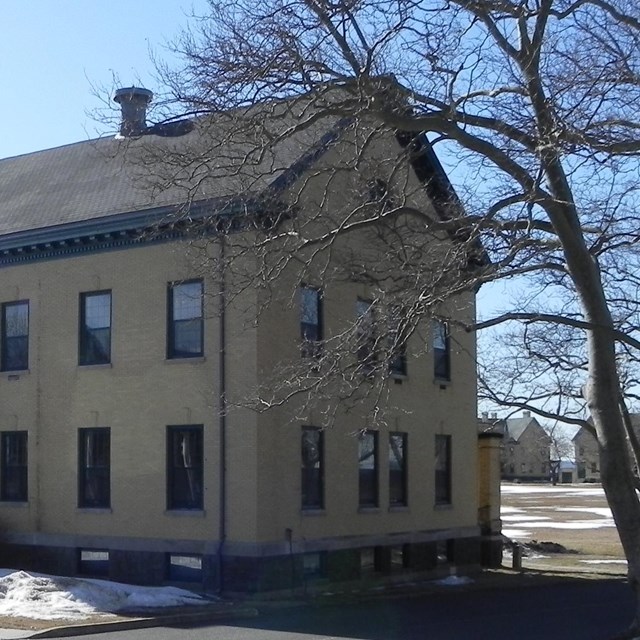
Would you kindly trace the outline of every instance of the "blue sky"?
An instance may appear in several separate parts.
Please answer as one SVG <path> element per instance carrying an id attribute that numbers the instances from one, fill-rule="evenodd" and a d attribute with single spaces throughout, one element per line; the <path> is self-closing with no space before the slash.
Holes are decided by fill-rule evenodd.
<path id="1" fill-rule="evenodd" d="M 115 77 L 119 86 L 141 85 L 153 91 L 159 90 L 151 58 L 151 50 L 164 57 L 170 56 L 163 46 L 189 24 L 191 13 L 206 13 L 207 0 L 0 0 L 0 82 L 2 98 L 0 102 L 0 159 L 93 138 L 111 132 L 90 113 L 104 105 L 94 93 L 96 88 L 113 90 Z M 507 284 L 482 287 L 478 297 L 479 315 L 486 318 L 493 311 L 505 306 L 515 290 Z"/>
<path id="2" fill-rule="evenodd" d="M 164 46 L 188 25 L 192 13 L 206 13 L 207 0 L 0 0 L 0 83 L 2 98 L 0 102 L 0 159 L 84 140 L 110 132 L 90 114 L 104 105 L 94 93 L 94 87 L 114 88 L 114 77 L 119 79 L 119 86 L 141 85 L 153 91 L 159 89 L 150 55 L 151 50 L 165 57 L 169 55 Z M 495 304 L 495 288 L 483 287 L 478 298 L 483 312 Z"/>
<path id="3" fill-rule="evenodd" d="M 202 11 L 207 3 L 201 0 L 1 0 L 0 12 L 0 159 L 87 139 L 106 131 L 86 113 L 101 107 L 101 101 L 92 94 L 92 85 L 112 87 L 114 75 L 119 78 L 122 87 L 140 83 L 153 91 L 156 87 L 149 51 L 153 49 L 162 54 L 163 44 L 175 37 L 189 21 L 188 16 L 192 11 Z"/>
<path id="4" fill-rule="evenodd" d="M 119 79 L 119 86 L 141 85 L 153 91 L 158 89 L 150 54 L 152 49 L 161 56 L 169 56 L 165 44 L 176 37 L 189 23 L 191 13 L 206 13 L 207 0 L 0 0 L 0 141 L 0 159 L 93 138 L 110 131 L 90 114 L 104 105 L 94 93 L 94 87 L 113 89 L 115 77 Z M 481 307 L 491 306 L 493 296 L 488 287 L 483 287 L 480 296 Z"/>

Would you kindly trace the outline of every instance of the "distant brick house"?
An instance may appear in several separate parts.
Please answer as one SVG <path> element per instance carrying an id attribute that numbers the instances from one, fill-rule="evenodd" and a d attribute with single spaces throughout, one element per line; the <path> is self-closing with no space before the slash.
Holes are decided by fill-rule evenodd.
<path id="1" fill-rule="evenodd" d="M 537 420 L 529 411 L 523 411 L 522 417 L 505 419 L 490 419 L 485 413 L 480 420 L 480 424 L 491 425 L 491 429 L 503 434 L 501 449 L 501 474 L 503 480 L 534 481 L 545 481 L 550 479 L 550 465 L 551 439 Z"/>
<path id="2" fill-rule="evenodd" d="M 575 456 L 577 481 L 594 482 L 600 482 L 600 462 L 598 445 L 595 437 L 586 428 L 580 428 L 573 439 Z M 640 414 L 635 413 L 630 415 L 631 422 L 637 437 L 640 437 Z"/>
<path id="3" fill-rule="evenodd" d="M 578 481 L 600 482 L 600 466 L 598 446 L 595 437 L 588 431 L 584 428 L 580 428 L 573 438 L 576 464 L 576 476 Z"/>

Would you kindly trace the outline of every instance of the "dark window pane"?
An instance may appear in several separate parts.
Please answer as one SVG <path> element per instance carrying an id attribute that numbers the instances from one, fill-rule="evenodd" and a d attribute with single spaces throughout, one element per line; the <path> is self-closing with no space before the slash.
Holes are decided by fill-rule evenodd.
<path id="1" fill-rule="evenodd" d="M 28 498 L 28 435 L 26 431 L 3 432 L 1 440 L 2 471 L 0 491 L 0 498 L 4 501 L 13 501 L 26 502 Z"/>
<path id="2" fill-rule="evenodd" d="M 367 373 L 371 371 L 375 364 L 375 348 L 376 344 L 375 329 L 375 321 L 373 307 L 371 301 L 358 299 L 356 305 L 357 326 L 356 329 L 356 339 L 357 359 L 363 370 Z"/>
<path id="3" fill-rule="evenodd" d="M 24 370 L 28 368 L 28 346 L 29 324 L 29 305 L 27 301 L 11 303 L 5 303 L 2 307 L 2 369 L 6 371 L 19 370 Z"/>
<path id="4" fill-rule="evenodd" d="M 305 580 L 314 580 L 326 577 L 326 552 L 313 552 L 311 553 L 306 553 L 302 555 L 303 573 Z"/>
<path id="5" fill-rule="evenodd" d="M 303 428 L 302 433 L 301 453 L 302 461 L 301 475 L 302 505 L 303 508 L 323 508 L 323 432 L 315 428 Z"/>
<path id="6" fill-rule="evenodd" d="M 168 561 L 168 579 L 172 581 L 181 582 L 198 583 L 202 582 L 202 556 L 169 554 Z"/>
<path id="7" fill-rule="evenodd" d="M 195 281 L 169 285 L 169 311 L 168 344 L 168 358 L 194 357 L 203 355 L 203 311 L 202 307 L 203 285 L 201 281 Z"/>
<path id="8" fill-rule="evenodd" d="M 80 299 L 80 350 L 79 361 L 80 365 L 105 364 L 111 362 L 111 292 L 99 292 L 97 293 L 82 293 Z"/>
<path id="9" fill-rule="evenodd" d="M 401 307 L 397 306 L 390 309 L 389 326 L 389 365 L 390 373 L 397 375 L 406 375 L 407 371 L 406 360 L 406 344 L 400 330 L 403 315 Z"/>
<path id="10" fill-rule="evenodd" d="M 435 500 L 436 504 L 451 504 L 451 436 L 445 435 L 435 435 Z"/>
<path id="11" fill-rule="evenodd" d="M 78 572 L 83 575 L 96 576 L 108 576 L 109 572 L 109 552 L 105 550 L 80 549 Z"/>
<path id="12" fill-rule="evenodd" d="M 168 443 L 167 451 L 168 461 L 168 485 L 167 489 L 168 509 L 202 509 L 203 505 L 203 433 L 201 425 L 191 427 L 168 427 L 167 437 Z"/>
<path id="13" fill-rule="evenodd" d="M 437 379 L 450 380 L 451 373 L 450 370 L 450 346 L 449 329 L 447 323 L 439 320 L 434 320 L 433 326 L 434 375 Z"/>
<path id="14" fill-rule="evenodd" d="M 93 429 L 79 429 L 79 487 L 78 506 L 84 508 L 106 508 L 110 506 L 110 428 L 97 428 Z"/>
<path id="15" fill-rule="evenodd" d="M 359 502 L 360 506 L 378 506 L 378 487 L 377 432 L 371 431 L 367 431 L 359 436 Z"/>
<path id="16" fill-rule="evenodd" d="M 406 450 L 407 438 L 406 434 L 401 434 L 390 434 L 389 439 L 389 483 L 390 505 L 407 505 L 407 479 Z"/>
<path id="17" fill-rule="evenodd" d="M 300 295 L 301 315 L 300 319 L 301 333 L 301 352 L 303 357 L 318 357 L 322 352 L 322 347 L 321 342 L 323 338 L 322 331 L 322 310 L 321 291 L 316 288 L 305 286 L 300 287 Z"/>

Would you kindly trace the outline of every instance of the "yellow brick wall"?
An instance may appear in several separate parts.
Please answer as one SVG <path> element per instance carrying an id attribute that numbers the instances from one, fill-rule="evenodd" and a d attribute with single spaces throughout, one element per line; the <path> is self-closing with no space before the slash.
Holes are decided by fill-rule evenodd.
<path id="1" fill-rule="evenodd" d="M 221 464 L 219 423 L 219 300 L 215 295 L 206 295 L 205 358 L 166 361 L 167 282 L 203 276 L 206 294 L 218 292 L 219 274 L 196 259 L 184 242 L 171 242 L 7 267 L 0 270 L 0 302 L 30 299 L 29 371 L 14 375 L 0 373 L 0 430 L 29 430 L 29 501 L 27 505 L 0 504 L 0 521 L 7 532 L 135 538 L 214 541 L 218 538 Z M 451 382 L 443 385 L 434 380 L 430 323 L 424 322 L 408 341 L 408 376 L 399 386 L 389 379 L 386 423 L 374 426 L 380 431 L 380 507 L 376 512 L 358 513 L 357 431 L 372 424 L 367 416 L 374 406 L 371 399 L 338 414 L 325 434 L 326 508 L 323 515 L 304 515 L 300 508 L 300 426 L 322 424 L 321 406 L 303 408 L 295 401 L 286 407 L 260 414 L 249 403 L 259 385 L 277 378 L 280 365 L 299 361 L 299 312 L 294 290 L 301 277 L 320 278 L 293 268 L 283 274 L 265 311 L 255 314 L 267 299 L 252 286 L 232 293 L 226 314 L 228 542 L 284 544 L 288 528 L 296 541 L 345 536 L 373 536 L 396 532 L 474 528 L 477 523 L 475 344 L 473 335 L 452 326 Z M 166 513 L 166 425 L 204 424 L 204 511 L 196 514 Z M 111 427 L 111 509 L 98 512 L 77 508 L 78 428 Z M 79 293 L 105 289 L 112 290 L 112 365 L 78 367 Z M 390 511 L 388 507 L 387 448 L 389 430 L 408 432 L 409 507 Z M 356 297 L 369 295 L 364 284 L 327 282 L 325 289 L 325 335 L 335 334 L 354 318 Z M 434 445 L 436 433 L 452 435 L 453 497 L 451 507 L 434 506 Z M 473 294 L 457 297 L 442 313 L 465 322 L 475 317 Z M 310 182 L 310 190 L 298 204 L 312 208 L 323 188 Z M 350 185 L 331 185 L 336 207 Z M 428 203 L 416 196 L 415 204 L 428 209 Z M 349 239 L 341 248 L 353 248 Z M 414 179 L 412 190 L 421 191 Z"/>

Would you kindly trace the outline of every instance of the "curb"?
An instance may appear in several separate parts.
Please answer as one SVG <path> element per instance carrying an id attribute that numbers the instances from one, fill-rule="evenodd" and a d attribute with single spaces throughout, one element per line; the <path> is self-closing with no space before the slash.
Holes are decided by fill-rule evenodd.
<path id="1" fill-rule="evenodd" d="M 222 610 L 164 615 L 124 620 L 83 625 L 83 624 L 55 627 L 34 633 L 24 638 L 54 638 L 81 635 L 89 635 L 115 631 L 119 631 L 166 626 L 173 625 L 214 622 L 239 618 L 251 618 L 259 616 L 257 609 L 248 607 L 237 607 L 227 611 Z"/>

